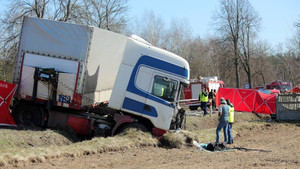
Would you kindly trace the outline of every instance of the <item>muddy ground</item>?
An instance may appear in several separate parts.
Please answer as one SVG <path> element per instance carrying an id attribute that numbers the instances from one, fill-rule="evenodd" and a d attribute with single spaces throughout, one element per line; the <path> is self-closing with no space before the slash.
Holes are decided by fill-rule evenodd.
<path id="1" fill-rule="evenodd" d="M 300 123 L 248 122 L 243 122 L 236 126 L 234 134 L 235 136 L 234 144 L 228 146 L 231 150 L 223 152 L 209 152 L 201 150 L 194 146 L 190 147 L 188 146 L 178 149 L 170 149 L 155 147 L 140 147 L 117 151 L 91 154 L 75 157 L 66 156 L 48 159 L 42 162 L 35 161 L 16 166 L 19 168 L 32 169 L 71 168 L 81 169 L 92 168 L 148 168 L 233 168 L 300 168 Z M 13 166 L 7 166 L 3 168 L 13 168 Z M 211 142 L 215 141 L 212 138 Z"/>

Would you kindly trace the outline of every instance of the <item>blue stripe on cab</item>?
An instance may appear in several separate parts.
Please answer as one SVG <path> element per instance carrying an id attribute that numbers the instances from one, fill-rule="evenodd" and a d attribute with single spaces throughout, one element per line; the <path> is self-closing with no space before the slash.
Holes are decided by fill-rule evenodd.
<path id="1" fill-rule="evenodd" d="M 122 108 L 139 113 L 147 115 L 153 117 L 158 117 L 158 115 L 156 109 L 152 106 L 147 105 L 145 104 L 132 99 L 125 97 Z M 150 109 L 145 109 L 145 105 L 146 106 L 150 107 Z"/>
<path id="2" fill-rule="evenodd" d="M 188 71 L 187 69 L 159 59 L 144 55 L 138 60 L 132 72 L 129 83 L 126 90 L 130 92 L 151 100 L 162 104 L 173 108 L 176 106 L 172 105 L 171 105 L 166 101 L 162 99 L 152 95 L 143 91 L 142 91 L 135 86 L 135 78 L 138 72 L 139 66 L 141 65 L 145 65 L 145 66 L 154 68 L 164 72 L 167 72 L 176 76 L 179 76 L 187 79 L 188 75 Z"/>

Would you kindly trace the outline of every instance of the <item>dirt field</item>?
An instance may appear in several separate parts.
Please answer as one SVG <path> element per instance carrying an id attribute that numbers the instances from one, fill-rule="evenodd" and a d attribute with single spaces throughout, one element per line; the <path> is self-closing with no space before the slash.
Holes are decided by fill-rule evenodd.
<path id="1" fill-rule="evenodd" d="M 212 152 L 202 151 L 196 147 L 185 147 L 178 149 L 169 149 L 150 146 L 142 148 L 138 147 L 123 150 L 111 151 L 100 153 L 87 153 L 88 155 L 78 156 L 64 156 L 57 158 L 52 158 L 42 161 L 44 162 L 33 161 L 16 165 L 14 167 L 30 169 L 33 168 L 39 169 L 44 168 L 74 168 L 78 169 L 89 168 L 172 168 L 300 168 L 300 123 L 279 123 L 257 122 L 241 122 L 234 126 L 235 141 L 233 145 L 228 145 L 229 148 L 237 148 L 230 151 L 222 152 Z M 3 168 L 13 168 L 13 166 L 6 166 Z M 194 117 L 202 120 L 209 121 L 199 117 Z M 209 139 L 213 142 L 215 137 Z M 205 131 L 205 129 L 199 131 L 200 133 Z M 213 117 L 204 117 L 208 119 Z"/>

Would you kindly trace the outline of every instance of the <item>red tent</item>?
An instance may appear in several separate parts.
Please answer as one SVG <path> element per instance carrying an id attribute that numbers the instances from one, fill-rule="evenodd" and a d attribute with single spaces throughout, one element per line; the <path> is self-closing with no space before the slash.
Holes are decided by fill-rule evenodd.
<path id="1" fill-rule="evenodd" d="M 13 119 L 9 110 L 9 105 L 13 95 L 17 87 L 15 84 L 10 84 L 0 80 L 0 126 L 7 126 L 16 125 L 15 121 Z"/>
<path id="2" fill-rule="evenodd" d="M 250 89 L 245 89 L 225 88 L 219 88 L 216 99 L 217 105 L 219 105 L 219 100 L 222 96 L 225 99 L 229 99 L 231 103 L 233 103 L 234 107 L 236 111 L 251 112 L 269 114 L 274 114 L 276 108 L 275 103 L 276 95 L 272 94 L 265 94 L 256 90 Z"/>
<path id="3" fill-rule="evenodd" d="M 266 94 L 262 92 L 257 91 L 256 97 L 255 99 L 254 112 L 258 113 L 269 114 L 274 114 L 276 110 L 276 95 L 272 94 Z"/>
<path id="4" fill-rule="evenodd" d="M 235 93 L 236 93 L 233 101 L 231 100 L 229 101 L 233 102 L 234 105 L 235 110 L 242 110 L 247 112 L 251 112 L 253 111 L 255 96 L 256 92 L 255 90 L 247 89 L 235 89 Z"/>

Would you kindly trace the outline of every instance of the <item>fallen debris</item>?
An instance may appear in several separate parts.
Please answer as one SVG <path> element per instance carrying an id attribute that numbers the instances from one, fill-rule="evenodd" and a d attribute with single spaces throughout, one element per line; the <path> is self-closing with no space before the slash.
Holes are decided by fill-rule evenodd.
<path id="1" fill-rule="evenodd" d="M 207 143 L 206 150 L 213 151 L 223 151 L 228 149 L 226 145 L 226 143 L 209 143 L 208 145 Z"/>
<path id="2" fill-rule="evenodd" d="M 204 144 L 200 144 L 195 141 L 192 143 L 197 147 L 201 149 L 203 151 L 219 152 L 228 150 L 232 150 L 234 149 L 229 149 L 227 148 L 226 143 L 212 143 Z"/>

